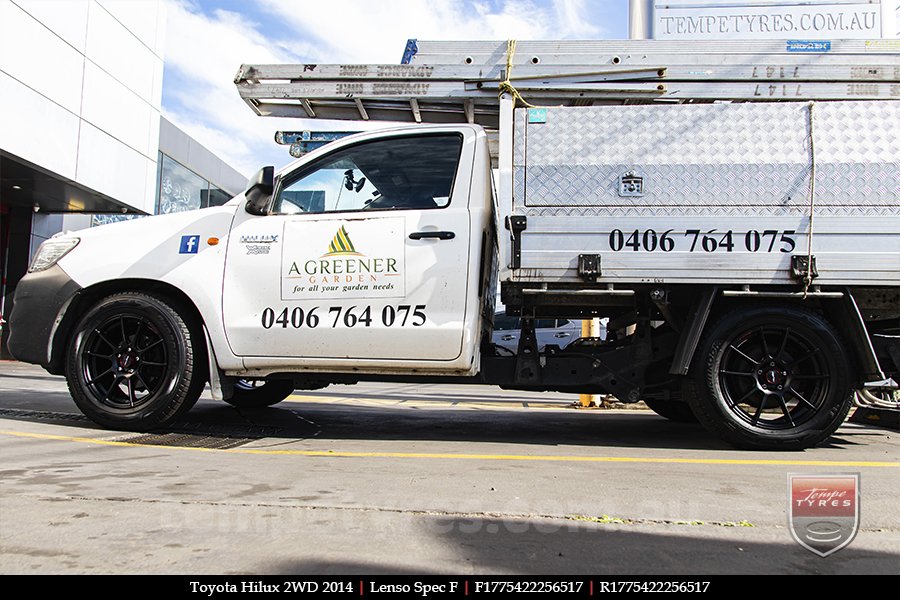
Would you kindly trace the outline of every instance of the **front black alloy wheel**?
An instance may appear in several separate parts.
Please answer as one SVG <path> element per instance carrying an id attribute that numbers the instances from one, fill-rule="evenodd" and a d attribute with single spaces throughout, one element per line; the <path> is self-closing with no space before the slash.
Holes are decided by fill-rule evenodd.
<path id="1" fill-rule="evenodd" d="M 691 401 L 694 412 L 705 426 L 737 446 L 761 449 L 800 449 L 814 446 L 827 438 L 840 426 L 849 410 L 852 397 L 849 359 L 834 328 L 817 313 L 790 306 L 774 308 L 741 309 L 728 314 L 712 326 L 698 352 L 699 361 L 705 359 L 706 363 L 697 365 L 699 393 Z"/>
<path id="2" fill-rule="evenodd" d="M 68 353 L 66 364 L 66 378 L 74 400 L 85 415 L 100 424 L 111 428 L 142 431 L 165 425 L 187 411 L 198 399 L 205 383 L 205 347 L 195 328 L 191 327 L 169 301 L 143 293 L 128 292 L 107 297 L 88 310 L 77 326 Z"/>

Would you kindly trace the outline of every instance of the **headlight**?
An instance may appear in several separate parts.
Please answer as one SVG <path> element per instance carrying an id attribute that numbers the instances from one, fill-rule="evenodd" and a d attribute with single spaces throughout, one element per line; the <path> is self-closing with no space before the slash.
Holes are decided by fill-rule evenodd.
<path id="1" fill-rule="evenodd" d="M 65 255 L 78 245 L 80 238 L 74 237 L 67 237 L 58 239 L 52 238 L 42 243 L 33 259 L 28 271 L 33 272 L 41 271 L 50 268 L 55 264 Z"/>

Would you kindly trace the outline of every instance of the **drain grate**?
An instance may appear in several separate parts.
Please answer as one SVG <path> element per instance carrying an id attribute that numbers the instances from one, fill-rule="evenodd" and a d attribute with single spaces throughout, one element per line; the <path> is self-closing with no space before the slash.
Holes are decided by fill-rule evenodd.
<path id="1" fill-rule="evenodd" d="M 146 434 L 133 434 L 114 438 L 110 441 L 122 442 L 139 445 L 160 446 L 165 446 L 216 449 L 229 449 L 242 446 L 259 438 L 247 438 L 213 435 L 199 435 L 187 433 L 150 433 Z"/>
<path id="2" fill-rule="evenodd" d="M 269 425 L 258 425 L 250 423 L 212 423 L 197 421 L 181 421 L 163 430 L 150 433 L 129 433 L 108 439 L 115 441 L 141 445 L 175 446 L 216 449 L 227 449 L 239 447 L 253 441 L 269 437 L 294 437 L 294 433 L 282 427 Z M 88 418 L 80 414 L 22 409 L 0 408 L 0 418 L 7 418 L 31 421 L 43 421 L 63 424 L 70 423 L 92 423 Z"/>
<path id="3" fill-rule="evenodd" d="M 84 415 L 73 413 L 67 413 L 48 411 L 41 411 L 21 409 L 0 408 L 0 417 L 6 417 L 16 419 L 27 419 L 61 421 L 74 421 L 81 422 L 90 421 Z"/>
<path id="4" fill-rule="evenodd" d="M 172 433 L 181 433 L 197 435 L 206 435 L 214 437 L 241 437 L 253 439 L 258 439 L 268 437 L 278 437 L 286 432 L 285 427 L 266 425 L 258 425 L 250 423 L 231 424 L 225 423 L 212 423 L 200 421 L 180 421 L 165 430 Z"/>

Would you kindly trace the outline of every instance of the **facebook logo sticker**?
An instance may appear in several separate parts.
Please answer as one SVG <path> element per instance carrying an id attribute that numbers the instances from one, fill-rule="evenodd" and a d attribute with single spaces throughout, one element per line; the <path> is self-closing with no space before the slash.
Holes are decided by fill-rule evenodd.
<path id="1" fill-rule="evenodd" d="M 179 254 L 198 254 L 199 246 L 200 235 L 189 235 L 187 236 L 182 236 L 179 249 Z"/>

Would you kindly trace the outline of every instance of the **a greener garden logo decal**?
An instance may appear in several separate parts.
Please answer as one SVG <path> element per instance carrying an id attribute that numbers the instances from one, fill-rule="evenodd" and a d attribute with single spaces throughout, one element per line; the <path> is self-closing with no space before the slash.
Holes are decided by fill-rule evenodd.
<path id="1" fill-rule="evenodd" d="M 792 537 L 803 547 L 823 557 L 830 555 L 847 546 L 856 536 L 859 526 L 859 474 L 788 474 L 789 524 Z"/>
<path id="2" fill-rule="evenodd" d="M 283 238 L 282 277 L 282 300 L 301 300 L 317 298 L 388 298 L 405 297 L 405 218 L 370 219 L 350 220 L 299 221 L 286 223 Z"/>
<path id="3" fill-rule="evenodd" d="M 356 250 L 345 227 L 342 225 L 335 235 L 329 246 L 328 251 L 324 256 L 332 256 L 342 254 L 346 254 L 358 256 L 360 255 Z"/>

